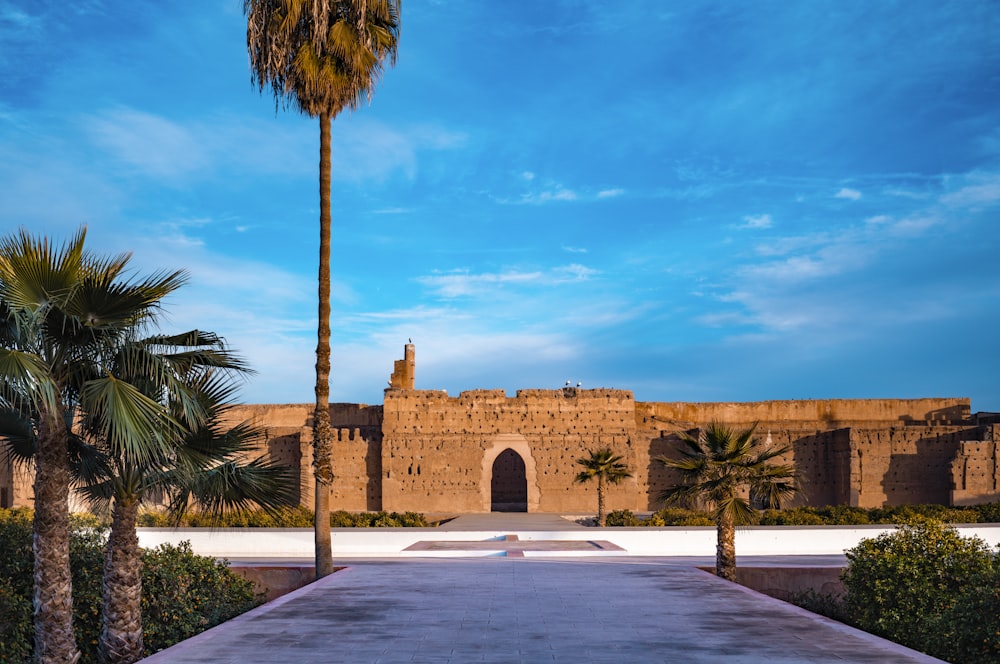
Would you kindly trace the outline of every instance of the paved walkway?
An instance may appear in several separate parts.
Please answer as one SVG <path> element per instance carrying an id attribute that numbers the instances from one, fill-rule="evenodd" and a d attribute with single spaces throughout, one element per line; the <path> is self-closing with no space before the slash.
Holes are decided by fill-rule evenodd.
<path id="1" fill-rule="evenodd" d="M 255 662 L 332 663 L 604 662 L 737 663 L 898 663 L 938 661 L 727 582 L 671 558 L 607 558 L 466 558 L 351 561 L 347 568 L 145 660 L 151 664 L 201 662 L 250 664 Z"/>

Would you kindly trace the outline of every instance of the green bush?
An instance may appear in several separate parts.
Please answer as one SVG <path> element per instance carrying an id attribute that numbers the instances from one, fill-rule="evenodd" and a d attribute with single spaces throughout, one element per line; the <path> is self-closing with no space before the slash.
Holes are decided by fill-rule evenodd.
<path id="1" fill-rule="evenodd" d="M 176 523 L 163 511 L 144 511 L 139 515 L 138 525 L 144 527 L 207 527 L 222 528 L 227 527 L 312 528 L 314 521 L 313 512 L 305 507 L 299 506 L 270 512 L 262 510 L 247 510 L 215 515 L 195 512 L 187 513 Z M 341 510 L 331 512 L 330 519 L 331 527 L 429 527 L 423 514 L 412 512 L 399 513 L 395 512 L 353 513 Z"/>
<path id="2" fill-rule="evenodd" d="M 785 510 L 767 510 L 760 516 L 759 525 L 792 525 L 796 526 L 809 525 L 826 525 L 826 520 L 812 508 L 799 507 Z"/>
<path id="3" fill-rule="evenodd" d="M 166 544 L 143 552 L 143 588 L 142 605 L 145 654 L 151 654 L 217 625 L 262 603 L 263 599 L 255 593 L 253 583 L 232 572 L 226 563 L 193 554 L 189 542 L 182 542 L 178 547 Z"/>
<path id="4" fill-rule="evenodd" d="M 687 527 L 710 526 L 716 525 L 712 517 L 710 512 L 686 509 L 674 507 L 666 507 L 654 513 L 653 518 L 661 520 L 664 526 L 680 526 Z"/>
<path id="5" fill-rule="evenodd" d="M 978 538 L 962 538 L 953 528 L 932 520 L 919 520 L 873 539 L 867 539 L 847 552 L 848 566 L 842 577 L 847 590 L 847 608 L 851 621 L 862 629 L 932 655 L 953 661 L 997 661 L 968 652 L 956 660 L 951 650 L 960 644 L 979 653 L 996 653 L 1000 647 L 1000 620 L 997 613 L 979 616 L 987 624 L 983 638 L 970 636 L 963 622 L 975 622 L 976 611 L 996 600 L 996 593 L 984 592 L 983 587 L 995 589 L 1000 578 L 1000 566 L 996 555 Z"/>
<path id="6" fill-rule="evenodd" d="M 32 616 L 33 611 L 31 602 L 25 594 L 16 588 L 13 580 L 0 576 L 0 662 L 25 662 L 30 661 L 33 637 Z"/>
<path id="7" fill-rule="evenodd" d="M 1000 523 L 1000 502 L 994 502 L 985 504 L 970 506 L 967 509 L 976 511 L 978 518 L 978 522 L 983 523 Z"/>
<path id="8" fill-rule="evenodd" d="M 165 546 L 143 552 L 143 626 L 146 654 L 150 654 L 235 616 L 262 602 L 264 597 L 255 596 L 253 584 L 230 571 L 225 563 L 193 554 L 188 543 L 177 547 Z M 33 651 L 32 600 L 33 589 L 32 514 L 30 509 L 0 510 L 0 662 L 29 662 Z M 73 591 L 74 625 L 82 664 L 97 662 L 97 643 L 100 631 L 100 613 L 104 547 L 107 532 L 95 517 L 74 515 L 71 519 L 70 551 Z"/>
<path id="9" fill-rule="evenodd" d="M 811 589 L 790 596 L 789 602 L 817 614 L 845 623 L 850 622 L 844 597 L 828 593 L 820 593 Z"/>
<path id="10" fill-rule="evenodd" d="M 623 527 L 636 526 L 640 525 L 640 519 L 635 516 L 630 510 L 624 509 L 609 512 L 606 516 L 605 521 L 607 527 Z"/>
<path id="11" fill-rule="evenodd" d="M 209 527 L 220 528 L 231 527 L 308 528 L 313 526 L 313 512 L 306 508 L 298 506 L 271 511 L 261 510 L 240 510 L 216 515 L 191 511 L 184 514 L 179 521 L 174 520 L 164 511 L 149 510 L 141 512 L 138 519 L 138 525 L 142 527 Z"/>

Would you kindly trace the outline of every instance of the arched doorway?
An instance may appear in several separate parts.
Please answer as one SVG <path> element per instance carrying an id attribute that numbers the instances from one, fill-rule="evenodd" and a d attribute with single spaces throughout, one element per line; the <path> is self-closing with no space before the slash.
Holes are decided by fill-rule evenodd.
<path id="1" fill-rule="evenodd" d="M 518 453 L 508 447 L 497 456 L 492 465 L 491 480 L 491 512 L 528 512 L 528 492 L 525 462 Z"/>

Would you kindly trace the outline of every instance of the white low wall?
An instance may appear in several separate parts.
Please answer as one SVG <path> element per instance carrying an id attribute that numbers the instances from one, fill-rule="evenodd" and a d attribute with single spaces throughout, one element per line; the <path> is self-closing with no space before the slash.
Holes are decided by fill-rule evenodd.
<path id="1" fill-rule="evenodd" d="M 626 550 L 624 555 L 645 556 L 715 556 L 716 532 L 712 527 L 691 528 L 595 528 L 561 531 L 482 532 L 448 531 L 431 528 L 382 528 L 360 529 L 339 528 L 331 530 L 334 558 L 393 557 L 433 557 L 433 552 L 408 552 L 403 550 L 419 541 L 482 541 L 517 534 L 520 540 L 589 540 L 608 541 Z M 176 544 L 187 539 L 196 553 L 219 558 L 263 560 L 309 559 L 314 556 L 313 531 L 309 529 L 267 529 L 263 528 L 205 529 L 139 528 L 139 545 L 149 548 L 165 543 Z M 825 527 L 754 527 L 737 530 L 736 550 L 740 556 L 823 555 L 840 555 L 863 540 L 894 529 L 890 526 L 829 526 Z M 977 536 L 993 547 L 1000 545 L 1000 524 L 958 526 L 963 537 Z M 462 555 L 482 555 L 486 552 L 470 552 Z M 454 556 L 455 552 L 441 553 Z"/>

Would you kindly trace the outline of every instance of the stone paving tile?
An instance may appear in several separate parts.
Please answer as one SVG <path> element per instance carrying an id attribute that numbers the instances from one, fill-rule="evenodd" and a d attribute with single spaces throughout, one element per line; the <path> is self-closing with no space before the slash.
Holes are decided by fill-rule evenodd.
<path id="1" fill-rule="evenodd" d="M 662 662 L 699 664 L 718 661 L 774 664 L 853 662 L 907 663 L 936 661 L 726 582 L 703 572 L 661 560 L 597 559 L 513 559 L 493 558 L 362 562 L 146 660 L 151 664 L 205 662 L 285 662 L 292 664 L 315 662 L 451 662 Z"/>

